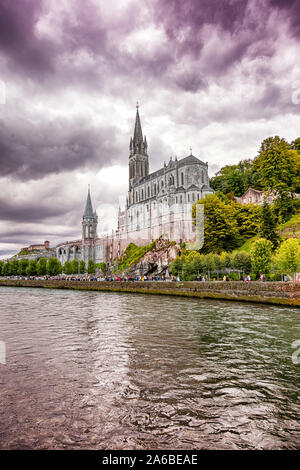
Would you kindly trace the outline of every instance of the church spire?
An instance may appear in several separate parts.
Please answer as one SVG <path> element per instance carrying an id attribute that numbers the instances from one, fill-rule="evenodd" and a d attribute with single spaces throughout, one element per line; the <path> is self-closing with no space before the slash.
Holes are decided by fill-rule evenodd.
<path id="1" fill-rule="evenodd" d="M 146 149 L 144 143 L 143 135 L 142 130 L 139 113 L 139 105 L 137 102 L 136 109 L 136 117 L 134 130 L 134 134 L 133 138 L 130 143 L 130 149 L 133 154 L 140 154 L 145 155 L 146 153 Z"/>
<path id="2" fill-rule="evenodd" d="M 83 217 L 92 217 L 94 216 L 94 212 L 93 211 L 91 199 L 90 192 L 90 185 L 88 185 L 88 192 L 85 209 Z"/>
<path id="3" fill-rule="evenodd" d="M 97 214 L 93 210 L 90 192 L 90 185 L 88 185 L 88 192 L 85 209 L 82 220 L 82 238 L 83 240 L 96 238 L 97 234 L 97 227 L 98 219 Z"/>

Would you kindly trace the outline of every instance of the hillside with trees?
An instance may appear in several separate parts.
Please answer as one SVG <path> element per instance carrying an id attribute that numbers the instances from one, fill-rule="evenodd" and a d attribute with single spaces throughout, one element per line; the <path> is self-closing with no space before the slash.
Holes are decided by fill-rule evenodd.
<path id="1" fill-rule="evenodd" d="M 216 191 L 214 195 L 208 195 L 194 204 L 192 211 L 195 218 L 197 204 L 204 204 L 205 209 L 204 230 L 204 244 L 200 252 L 189 252 L 184 250 L 172 265 L 172 273 L 180 274 L 186 279 L 194 279 L 201 274 L 218 278 L 222 274 L 226 273 L 234 277 L 251 273 L 253 278 L 257 278 L 260 272 L 280 279 L 282 274 L 293 274 L 300 269 L 300 248 L 298 239 L 300 226 L 300 200 L 297 196 L 300 192 L 300 137 L 289 144 L 285 139 L 276 136 L 265 139 L 262 143 L 256 157 L 252 160 L 243 160 L 235 165 L 226 165 L 211 180 L 211 185 Z M 262 191 L 266 197 L 263 205 L 241 204 L 239 198 L 249 187 Z M 273 203 L 268 203 L 267 198 L 272 195 Z"/>

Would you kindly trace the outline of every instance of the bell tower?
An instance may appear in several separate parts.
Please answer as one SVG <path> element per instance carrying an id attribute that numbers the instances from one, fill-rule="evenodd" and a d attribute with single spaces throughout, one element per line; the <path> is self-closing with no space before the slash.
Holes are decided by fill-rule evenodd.
<path id="1" fill-rule="evenodd" d="M 129 159 L 129 193 L 128 202 L 130 206 L 133 202 L 133 192 L 132 190 L 135 184 L 141 179 L 149 174 L 148 147 L 147 143 L 146 136 L 143 138 L 142 130 L 139 113 L 139 105 L 137 102 L 136 109 L 136 116 L 135 123 L 133 139 L 131 136 L 129 148 L 130 152 Z"/>
<path id="2" fill-rule="evenodd" d="M 82 220 L 82 240 L 86 240 L 93 239 L 97 236 L 97 228 L 98 218 L 97 213 L 93 211 L 90 193 L 90 187 L 88 187 L 88 192 L 86 204 L 85 209 Z"/>

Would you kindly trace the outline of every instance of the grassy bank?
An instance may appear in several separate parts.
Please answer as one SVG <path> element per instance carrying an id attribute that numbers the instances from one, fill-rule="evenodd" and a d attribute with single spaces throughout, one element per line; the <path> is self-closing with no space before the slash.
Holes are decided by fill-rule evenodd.
<path id="1" fill-rule="evenodd" d="M 87 290 L 107 292 L 120 292 L 178 296 L 205 299 L 212 299 L 251 302 L 285 306 L 300 307 L 300 286 L 292 283 L 268 282 L 270 283 L 254 282 L 247 283 L 241 282 L 183 282 L 179 283 L 171 282 L 101 282 L 69 281 L 23 280 L 0 280 L 0 286 L 23 287 L 48 288 L 78 290 Z"/>

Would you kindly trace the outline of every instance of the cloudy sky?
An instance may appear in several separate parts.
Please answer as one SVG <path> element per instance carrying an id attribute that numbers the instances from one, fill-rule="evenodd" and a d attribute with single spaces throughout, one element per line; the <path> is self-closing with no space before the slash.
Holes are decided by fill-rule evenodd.
<path id="1" fill-rule="evenodd" d="M 98 233 L 113 229 L 119 198 L 126 195 L 128 171 L 128 144 L 133 131 L 136 100 L 140 103 L 142 126 L 148 140 L 151 170 L 157 170 L 171 155 L 180 158 L 188 155 L 191 146 L 195 155 L 209 163 L 211 176 L 222 166 L 255 156 L 262 140 L 270 135 L 279 135 L 289 140 L 300 136 L 300 66 L 299 62 L 300 0 L 137 0 L 0 0 L 0 257 L 6 257 L 25 245 L 50 239 L 52 245 L 80 237 L 82 216 L 87 192 L 87 184 L 91 184 L 92 198 L 99 215 Z"/>

